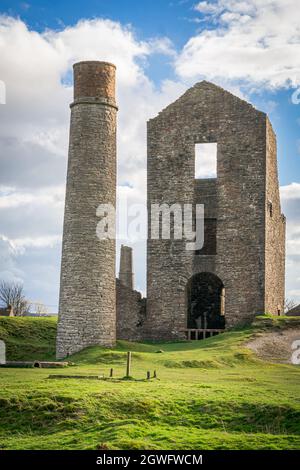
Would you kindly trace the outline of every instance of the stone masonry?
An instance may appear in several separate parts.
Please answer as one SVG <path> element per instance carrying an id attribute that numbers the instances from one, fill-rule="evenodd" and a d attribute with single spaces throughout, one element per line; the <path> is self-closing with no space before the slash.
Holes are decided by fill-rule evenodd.
<path id="1" fill-rule="evenodd" d="M 286 314 L 288 316 L 300 316 L 300 304 L 296 306 L 289 310 Z"/>
<path id="2" fill-rule="evenodd" d="M 199 253 L 185 250 L 185 240 L 151 240 L 149 231 L 147 251 L 147 316 L 145 328 L 148 340 L 184 338 L 187 327 L 187 286 L 192 277 L 199 273 L 212 273 L 222 281 L 225 291 L 225 326 L 230 327 L 251 321 L 255 315 L 267 312 L 276 315 L 283 312 L 284 294 L 285 218 L 281 215 L 277 169 L 276 142 L 271 125 L 265 113 L 258 111 L 246 102 L 213 84 L 203 81 L 191 88 L 181 97 L 148 122 L 148 231 L 151 227 L 150 204 L 205 203 L 205 245 Z M 196 143 L 217 143 L 217 178 L 209 180 L 195 180 L 195 147 Z"/>
<path id="3" fill-rule="evenodd" d="M 116 301 L 117 323 L 117 338 L 120 339 L 132 341 L 139 341 L 143 339 L 144 330 L 143 329 L 146 313 L 146 299 L 142 297 L 141 293 L 125 285 L 118 279 L 116 281 Z"/>
<path id="4" fill-rule="evenodd" d="M 116 308 L 117 330 L 117 338 L 120 339 L 137 341 L 143 339 L 143 325 L 146 314 L 146 299 L 142 297 L 141 293 L 135 290 L 134 289 L 134 276 L 133 269 L 132 248 L 127 246 L 121 245 L 119 277 L 116 281 Z"/>
<path id="5" fill-rule="evenodd" d="M 124 285 L 133 290 L 134 286 L 133 264 L 132 261 L 132 248 L 127 246 L 121 245 L 120 263 L 119 278 L 123 285 Z"/>
<path id="6" fill-rule="evenodd" d="M 74 64 L 74 101 L 71 105 L 71 122 L 63 239 L 59 312 L 57 343 L 57 357 L 61 358 L 92 345 L 113 346 L 116 339 L 116 294 L 115 271 L 115 239 L 100 240 L 96 234 L 96 228 L 100 218 L 95 215 L 99 204 L 112 204 L 115 208 L 116 190 L 116 119 L 117 109 L 115 101 L 115 66 L 108 63 L 91 61 Z"/>
<path id="7" fill-rule="evenodd" d="M 277 165 L 276 137 L 266 114 L 257 110 L 253 106 L 219 87 L 206 81 L 198 83 L 177 100 L 148 122 L 147 196 L 148 206 L 147 275 L 147 301 L 134 288 L 131 248 L 122 245 L 119 278 L 115 280 L 115 240 L 98 240 L 95 230 L 99 221 L 96 211 L 99 204 L 115 204 L 116 190 L 116 135 L 115 66 L 104 62 L 81 62 L 74 65 L 74 101 L 71 105 L 71 124 L 63 241 L 59 317 L 57 343 L 57 357 L 61 358 L 92 345 L 113 346 L 116 338 L 131 340 L 172 340 L 190 337 L 190 329 L 213 328 L 226 328 L 249 323 L 257 314 L 268 313 L 280 316 L 284 311 L 285 246 L 285 218 L 281 213 Z M 186 239 L 174 239 L 174 214 L 170 214 L 171 239 L 151 239 L 151 204 L 167 205 L 204 204 L 204 246 L 196 251 L 186 249 Z M 217 178 L 195 179 L 195 144 L 217 143 Z"/>

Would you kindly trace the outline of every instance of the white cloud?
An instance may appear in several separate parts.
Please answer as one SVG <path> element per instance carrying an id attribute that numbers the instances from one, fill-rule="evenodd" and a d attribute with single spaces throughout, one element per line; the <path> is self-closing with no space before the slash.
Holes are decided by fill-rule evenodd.
<path id="1" fill-rule="evenodd" d="M 217 143 L 203 143 L 201 144 L 196 144 L 195 149 L 195 176 L 197 179 L 210 178 L 216 178 L 217 174 Z"/>
<path id="2" fill-rule="evenodd" d="M 240 13 L 247 14 L 253 13 L 255 10 L 255 2 L 251 1 L 229 0 L 219 0 L 215 2 L 207 1 L 202 1 L 194 6 L 194 10 L 204 14 L 213 15 L 217 15 L 227 10 Z M 266 4 L 268 0 L 264 2 Z"/>
<path id="3" fill-rule="evenodd" d="M 39 248 L 52 247 L 61 241 L 61 236 L 59 235 L 55 235 L 51 236 L 33 237 L 17 238 L 10 240 L 11 245 L 12 245 L 17 252 L 24 252 L 24 249 L 30 247 Z"/>
<path id="4" fill-rule="evenodd" d="M 297 290 L 290 290 L 287 292 L 288 296 L 288 298 L 292 298 L 296 300 L 294 301 L 300 301 L 300 289 L 295 289 Z"/>
<path id="5" fill-rule="evenodd" d="M 241 81 L 269 87 L 297 86 L 300 82 L 299 72 L 300 64 L 299 48 L 300 44 L 300 25 L 298 17 L 298 0 L 251 0 L 244 2 L 229 0 L 219 0 L 213 4 L 206 2 L 200 2 L 196 8 L 199 12 L 212 14 L 211 21 L 215 29 L 203 29 L 196 35 L 189 40 L 176 60 L 176 70 L 179 76 L 186 80 L 196 80 L 202 77 L 218 81 L 220 80 Z"/>
<path id="6" fill-rule="evenodd" d="M 300 289 L 300 183 L 293 182 L 289 185 L 282 186 L 280 189 L 282 205 L 282 209 L 287 218 L 287 231 L 286 235 L 287 239 L 286 244 L 287 259 L 286 266 L 286 277 L 287 281 L 286 288 L 286 296 L 293 299 L 299 303 L 300 299 L 299 293 Z"/>
<path id="7" fill-rule="evenodd" d="M 72 63 L 85 59 L 107 60 L 117 64 L 118 135 L 118 194 L 126 194 L 131 203 L 146 201 L 146 121 L 184 92 L 188 83 L 204 76 L 209 80 L 221 77 L 231 91 L 242 97 L 236 79 L 249 80 L 253 83 L 263 82 L 269 86 L 282 86 L 289 80 L 299 83 L 295 71 L 300 68 L 299 43 L 299 29 L 295 15 L 288 6 L 295 6 L 295 1 L 283 1 L 253 0 L 246 2 L 220 0 L 214 4 L 215 10 L 204 11 L 209 2 L 200 2 L 204 14 L 209 14 L 217 29 L 204 31 L 190 39 L 180 54 L 176 55 L 171 42 L 166 38 L 139 41 L 130 28 L 109 20 L 85 20 L 59 31 L 36 32 L 29 30 L 21 20 L 0 16 L 0 78 L 6 85 L 6 105 L 0 105 L 0 145 L 1 161 L 0 184 L 0 278 L 23 279 L 31 297 L 40 299 L 53 305 L 58 293 L 64 190 L 67 160 L 69 121 L 69 104 L 72 100 Z M 282 188 L 284 210 L 288 216 L 288 235 L 290 255 L 288 259 L 289 279 L 300 277 L 297 240 L 300 217 L 299 182 Z M 164 80 L 157 88 L 146 74 L 148 57 L 156 53 L 166 55 L 168 61 L 174 61 L 180 81 Z M 143 291 L 145 284 L 145 242 L 134 244 L 137 285 Z M 299 286 L 293 279 L 288 288 L 294 292 Z"/>
<path id="8" fill-rule="evenodd" d="M 288 185 L 280 187 L 281 197 L 283 201 L 294 199 L 300 199 L 300 183 L 292 182 L 294 183 L 292 183 Z"/>
<path id="9" fill-rule="evenodd" d="M 4 236 L 0 235 L 0 255 L 1 275 L 1 279 L 7 281 L 22 282 L 24 277 L 24 273 L 18 266 L 16 262 L 16 257 L 17 253 L 15 248 L 8 238 Z"/>
<path id="10" fill-rule="evenodd" d="M 3 190 L 1 196 L 1 187 L 0 190 L 0 209 L 9 209 L 30 205 L 35 207 L 47 205 L 57 206 L 63 209 L 65 191 L 65 187 L 61 186 L 55 187 L 47 187 L 43 190 L 44 189 L 34 190 L 34 187 L 31 192 L 21 192 L 13 188 Z"/>
<path id="11" fill-rule="evenodd" d="M 167 80 L 161 83 L 159 91 L 146 75 L 148 57 L 152 54 L 165 54 L 170 61 L 176 55 L 169 38 L 153 38 L 148 41 L 139 41 L 131 28 L 109 20 L 98 19 L 81 21 L 73 26 L 66 27 L 60 31 L 48 31 L 41 33 L 29 30 L 21 20 L 0 16 L 0 78 L 6 84 L 7 104 L 0 107 L 0 146 L 1 150 L 0 199 L 1 235 L 3 239 L 0 278 L 6 276 L 8 271 L 14 278 L 16 266 L 23 266 L 17 275 L 23 278 L 29 290 L 34 286 L 43 288 L 43 292 L 32 292 L 34 298 L 50 295 L 43 282 L 42 276 L 56 288 L 50 291 L 57 299 L 60 261 L 59 256 L 62 227 L 64 190 L 67 162 L 70 104 L 72 100 L 72 63 L 81 60 L 105 60 L 115 63 L 117 68 L 118 134 L 118 182 L 120 191 L 127 192 L 131 202 L 145 201 L 146 191 L 146 121 L 186 89 L 182 84 Z M 145 264 L 141 263 L 145 256 L 145 242 L 137 245 L 137 277 L 139 285 L 143 289 L 145 282 Z"/>
<path id="12" fill-rule="evenodd" d="M 208 14 L 217 13 L 220 11 L 219 6 L 218 4 L 213 4 L 206 1 L 202 1 L 200 2 L 194 6 L 194 10 L 199 12 L 201 13 Z"/>

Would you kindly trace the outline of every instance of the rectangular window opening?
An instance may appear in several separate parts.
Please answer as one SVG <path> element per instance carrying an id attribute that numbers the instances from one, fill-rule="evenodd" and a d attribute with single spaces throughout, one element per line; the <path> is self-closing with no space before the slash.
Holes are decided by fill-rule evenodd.
<path id="1" fill-rule="evenodd" d="M 204 143 L 200 144 L 198 142 L 195 146 L 195 179 L 217 178 L 217 143 Z"/>

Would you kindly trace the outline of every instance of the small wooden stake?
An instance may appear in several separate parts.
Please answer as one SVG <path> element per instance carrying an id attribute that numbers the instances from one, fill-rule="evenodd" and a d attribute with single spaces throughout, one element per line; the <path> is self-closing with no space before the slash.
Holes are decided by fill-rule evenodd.
<path id="1" fill-rule="evenodd" d="M 127 352 L 127 362 L 126 373 L 126 377 L 130 377 L 131 373 L 131 352 L 129 352 L 131 351 Z"/>
<path id="2" fill-rule="evenodd" d="M 113 368 L 111 368 L 110 371 L 110 376 L 112 379 L 113 375 Z"/>
<path id="3" fill-rule="evenodd" d="M 150 380 L 151 376 L 150 371 L 147 371 L 147 380 Z"/>

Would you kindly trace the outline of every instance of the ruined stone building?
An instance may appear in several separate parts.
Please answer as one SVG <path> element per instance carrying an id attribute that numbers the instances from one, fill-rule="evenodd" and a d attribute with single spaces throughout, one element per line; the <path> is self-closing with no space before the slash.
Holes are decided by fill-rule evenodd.
<path id="1" fill-rule="evenodd" d="M 116 338 L 132 340 L 149 340 L 197 339 L 252 320 L 257 315 L 265 312 L 277 315 L 283 314 L 285 266 L 285 219 L 281 212 L 277 168 L 276 138 L 268 117 L 248 103 L 217 86 L 205 81 L 198 83 L 177 100 L 148 122 L 147 195 L 148 207 L 147 280 L 147 301 L 134 288 L 131 248 L 122 246 L 119 279 L 115 280 L 115 240 L 99 240 L 96 236 L 97 217 L 96 210 L 100 203 L 115 203 L 116 179 L 116 107 L 114 93 L 115 66 L 101 62 L 82 62 L 74 65 L 74 101 L 71 107 L 71 125 L 63 244 L 57 353 L 60 358 L 93 344 L 112 345 Z M 186 239 L 154 239 L 150 236 L 152 204 L 181 204 L 204 204 L 204 246 L 198 250 L 186 250 Z M 195 172 L 195 148 L 203 143 L 214 144 L 216 149 L 217 171 L 214 178 L 198 178 Z"/>
<path id="2" fill-rule="evenodd" d="M 143 339 L 143 326 L 146 315 L 146 299 L 142 297 L 141 293 L 135 290 L 134 289 L 133 258 L 132 260 L 132 248 L 122 245 L 121 247 L 119 276 L 117 280 L 116 297 L 117 339 L 121 339 L 135 341 Z"/>
<path id="3" fill-rule="evenodd" d="M 186 328 L 196 329 L 206 320 L 207 328 L 224 328 L 250 321 L 257 314 L 267 312 L 277 315 L 283 312 L 285 259 L 285 220 L 281 213 L 277 168 L 276 139 L 270 122 L 265 113 L 256 110 L 253 106 L 215 85 L 204 81 L 197 84 L 148 123 L 148 205 L 155 203 L 204 203 L 205 235 L 204 247 L 198 253 L 184 249 L 185 240 L 148 240 L 147 261 L 147 335 L 154 339 L 158 337 L 166 339 L 184 337 Z M 195 179 L 195 145 L 202 143 L 217 143 L 217 176 L 213 179 Z"/>
<path id="4" fill-rule="evenodd" d="M 291 309 L 287 312 L 286 313 L 287 316 L 300 316 L 300 304 L 296 306 Z"/>

